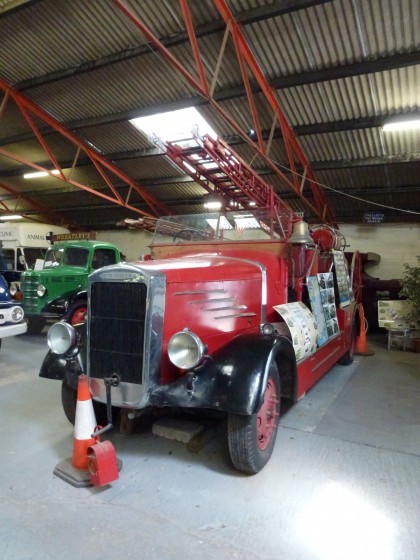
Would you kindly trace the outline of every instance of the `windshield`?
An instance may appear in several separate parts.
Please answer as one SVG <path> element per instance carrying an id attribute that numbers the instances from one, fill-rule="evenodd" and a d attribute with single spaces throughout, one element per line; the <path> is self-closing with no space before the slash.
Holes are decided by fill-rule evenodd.
<path id="1" fill-rule="evenodd" d="M 89 250 L 84 248 L 74 247 L 65 247 L 67 248 L 60 247 L 58 248 L 53 246 L 48 249 L 45 257 L 44 268 L 49 268 L 61 265 L 82 267 L 86 267 L 89 255 Z"/>
<path id="2" fill-rule="evenodd" d="M 45 248 L 27 248 L 21 249 L 23 255 L 27 266 L 29 269 L 33 269 L 35 266 L 36 260 L 39 259 L 43 260 L 45 256 L 46 250 Z M 24 264 L 18 262 L 17 266 L 18 270 L 24 270 Z"/>
<path id="3" fill-rule="evenodd" d="M 2 249 L 0 253 L 0 270 L 3 271 L 9 271 L 14 270 L 15 266 L 15 254 L 13 249 Z"/>
<path id="4" fill-rule="evenodd" d="M 162 217 L 157 222 L 153 241 L 153 245 L 162 244 L 194 243 L 208 241 L 220 243 L 224 242 L 258 240 L 265 241 L 270 239 L 277 240 L 283 240 L 289 236 L 291 213 L 284 212 L 275 219 L 271 219 L 268 211 L 262 210 L 255 210 L 251 211 L 245 211 L 218 213 L 212 213 Z"/>

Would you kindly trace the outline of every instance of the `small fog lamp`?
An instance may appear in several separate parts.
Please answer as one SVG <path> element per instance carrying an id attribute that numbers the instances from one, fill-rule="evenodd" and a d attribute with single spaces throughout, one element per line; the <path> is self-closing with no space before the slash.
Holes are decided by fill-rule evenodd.
<path id="1" fill-rule="evenodd" d="M 261 326 L 261 333 L 266 335 L 270 335 L 274 333 L 275 330 L 273 325 L 270 323 L 266 323 Z"/>

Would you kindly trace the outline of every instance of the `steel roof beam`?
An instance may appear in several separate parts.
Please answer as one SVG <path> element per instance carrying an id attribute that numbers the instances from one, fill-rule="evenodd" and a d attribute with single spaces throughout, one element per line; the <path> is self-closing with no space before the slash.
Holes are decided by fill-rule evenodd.
<path id="1" fill-rule="evenodd" d="M 311 209 L 323 221 L 334 223 L 334 219 L 332 211 L 312 172 L 309 162 L 306 158 L 286 118 L 272 89 L 269 85 L 250 48 L 242 32 L 241 28 L 224 0 L 212 0 L 225 22 L 227 31 L 232 39 L 241 69 L 242 77 L 247 94 L 248 101 L 256 126 L 259 125 L 259 117 L 256 113 L 253 97 L 249 87 L 248 80 L 250 76 L 258 83 L 271 110 L 276 123 L 281 129 L 289 162 L 289 166 L 293 169 L 297 161 L 304 167 L 306 175 L 305 182 L 309 187 L 312 196 L 310 200 L 303 192 L 303 187 L 294 174 L 289 178 L 277 168 L 275 164 L 269 157 L 267 148 L 260 135 L 258 144 L 252 141 L 243 128 L 214 98 L 200 70 L 200 66 L 197 62 L 201 60 L 188 6 L 187 0 L 180 0 L 185 23 L 196 62 L 196 75 L 190 72 L 159 40 L 142 20 L 121 0 L 113 0 L 114 5 L 136 26 L 147 40 L 154 45 L 160 54 L 189 85 L 194 90 L 201 96 L 209 101 L 211 105 L 232 128 L 238 134 L 254 149 L 267 165 L 273 169 L 283 183 L 296 192 L 306 207 Z"/>
<path id="2" fill-rule="evenodd" d="M 420 153 L 418 156 L 401 154 L 401 155 L 378 156 L 359 159 L 351 159 L 320 161 L 314 161 L 310 164 L 315 171 L 362 167 L 367 167 L 385 165 L 394 165 L 412 163 L 420 163 Z M 135 179 L 145 187 L 166 184 L 171 184 L 193 182 L 189 176 L 184 174 L 170 177 L 161 177 L 154 179 Z M 144 157 L 150 157 L 156 155 L 163 156 L 161 149 L 157 154 L 153 149 L 149 154 L 147 151 L 123 152 L 108 154 L 109 159 L 116 162 Z M 17 169 L 0 172 L 0 178 L 7 178 L 21 176 L 27 169 L 26 167 Z M 270 168 L 256 170 L 261 175 L 274 174 Z M 80 158 L 78 162 L 78 167 L 90 165 L 90 162 L 84 158 Z M 71 166 L 71 161 L 60 162 L 61 168 L 65 169 Z M 239 142 L 228 142 L 229 144 L 234 145 Z M 122 184 L 116 183 L 117 187 Z M 63 189 L 57 189 L 58 192 Z"/>
<path id="3" fill-rule="evenodd" d="M 66 224 L 64 216 L 55 210 L 47 207 L 41 204 L 26 193 L 22 193 L 3 183 L 0 183 L 0 192 L 5 191 L 9 193 L 8 197 L 0 196 L 0 201 L 9 200 L 16 200 L 16 205 L 12 212 L 16 212 L 16 207 L 20 199 L 23 200 L 34 210 L 29 210 L 28 212 L 22 211 L 18 212 L 24 215 L 30 214 L 33 212 L 39 213 L 47 218 L 54 223 Z M 12 211 L 4 206 L 7 211 Z M 67 224 L 76 227 L 75 224 Z"/>
<path id="4" fill-rule="evenodd" d="M 13 103 L 38 141 L 43 150 L 48 163 L 46 167 L 26 159 L 21 154 L 0 148 L 0 155 L 34 169 L 44 172 L 69 185 L 74 186 L 126 208 L 130 209 L 129 199 L 132 192 L 137 192 L 145 201 L 154 214 L 158 215 L 170 213 L 164 205 L 146 192 L 120 169 L 115 166 L 112 162 L 104 157 L 43 110 L 43 109 L 9 85 L 5 81 L 0 79 L 0 91 L 4 91 L 4 97 L 2 103 L 2 110 L 9 103 Z M 69 143 L 76 154 L 68 176 L 64 174 L 63 170 L 56 158 L 52 149 L 45 136 L 39 128 L 38 122 L 41 122 L 52 128 L 64 139 Z M 89 186 L 75 181 L 71 177 L 73 169 L 76 165 L 80 153 L 89 160 L 110 190 L 112 194 L 110 195 L 98 190 L 93 189 Z M 125 201 L 121 197 L 115 188 L 111 177 L 116 177 L 129 187 L 129 193 Z M 59 173 L 56 177 L 52 172 L 54 169 Z"/>

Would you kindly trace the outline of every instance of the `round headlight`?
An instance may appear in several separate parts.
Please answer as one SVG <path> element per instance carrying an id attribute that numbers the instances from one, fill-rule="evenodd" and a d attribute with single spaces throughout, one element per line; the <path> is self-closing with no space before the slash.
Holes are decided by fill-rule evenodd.
<path id="1" fill-rule="evenodd" d="M 18 291 L 18 288 L 16 284 L 11 284 L 9 291 L 11 295 L 12 296 L 14 297 Z"/>
<path id="2" fill-rule="evenodd" d="M 37 293 L 38 297 L 41 297 L 45 295 L 46 291 L 46 287 L 42 285 L 39 285 L 37 288 Z"/>
<path id="3" fill-rule="evenodd" d="M 13 322 L 19 322 L 23 319 L 24 315 L 24 313 L 23 309 L 19 306 L 15 306 L 14 308 L 13 306 L 11 313 L 11 317 Z"/>
<path id="4" fill-rule="evenodd" d="M 47 342 L 49 347 L 53 353 L 61 355 L 67 353 L 72 347 L 76 347 L 77 337 L 76 331 L 68 322 L 61 321 L 51 326 L 47 335 Z"/>
<path id="5" fill-rule="evenodd" d="M 183 369 L 188 369 L 197 365 L 201 360 L 206 350 L 206 346 L 201 341 L 197 335 L 187 329 L 184 330 L 175 334 L 171 337 L 168 346 L 168 355 L 171 362 L 177 367 Z"/>

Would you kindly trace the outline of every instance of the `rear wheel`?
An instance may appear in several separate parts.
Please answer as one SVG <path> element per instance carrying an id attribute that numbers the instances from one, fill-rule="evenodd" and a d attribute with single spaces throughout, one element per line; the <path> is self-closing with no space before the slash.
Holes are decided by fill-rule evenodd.
<path id="1" fill-rule="evenodd" d="M 235 468 L 249 474 L 256 474 L 266 465 L 273 451 L 277 433 L 280 410 L 280 383 L 278 369 L 273 363 L 270 369 L 262 405 L 257 413 L 249 416 L 234 414 L 229 414 L 228 421 L 228 439 L 230 455 Z"/>

